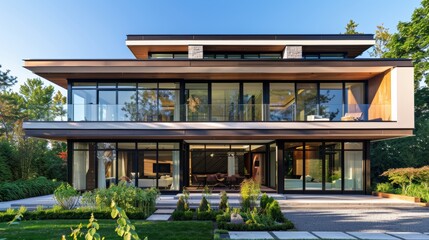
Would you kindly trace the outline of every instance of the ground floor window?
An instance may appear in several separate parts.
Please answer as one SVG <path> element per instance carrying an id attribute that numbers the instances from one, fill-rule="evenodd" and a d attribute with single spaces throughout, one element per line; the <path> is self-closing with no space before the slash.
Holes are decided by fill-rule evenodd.
<path id="1" fill-rule="evenodd" d="M 284 179 L 284 190 L 289 191 L 346 191 L 362 191 L 364 188 L 364 146 L 363 142 L 325 142 L 284 142 L 284 162 L 285 166 Z"/>
<path id="2" fill-rule="evenodd" d="M 275 185 L 276 170 L 275 166 L 276 162 L 275 155 L 272 159 L 275 164 L 268 164 L 270 159 L 267 159 L 267 144 L 189 144 L 189 172 L 190 178 L 189 185 L 199 187 L 206 185 L 216 187 L 228 187 L 232 188 L 237 187 L 245 179 L 251 178 L 265 186 Z M 272 168 L 272 172 L 268 170 Z M 268 184 L 272 181 L 272 184 Z"/>
<path id="3" fill-rule="evenodd" d="M 72 183 L 75 188 L 79 190 L 91 190 L 97 188 L 107 188 L 112 184 L 116 184 L 124 180 L 127 184 L 144 188 L 155 187 L 165 190 L 179 190 L 180 186 L 180 142 L 74 142 L 71 162 L 72 174 Z"/>

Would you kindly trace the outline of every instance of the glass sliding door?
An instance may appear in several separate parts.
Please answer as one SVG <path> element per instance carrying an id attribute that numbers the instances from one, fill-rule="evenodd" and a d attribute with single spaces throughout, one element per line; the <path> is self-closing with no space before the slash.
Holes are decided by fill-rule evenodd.
<path id="1" fill-rule="evenodd" d="M 304 173 L 303 169 L 304 155 L 304 146 L 302 142 L 287 142 L 284 146 L 284 161 L 285 165 L 284 180 L 284 184 L 285 190 L 303 190 Z"/>
<path id="2" fill-rule="evenodd" d="M 239 121 L 239 109 L 240 83 L 212 83 L 212 91 L 211 95 L 212 99 L 211 104 L 211 121 Z"/>
<path id="3" fill-rule="evenodd" d="M 296 104 L 297 108 L 296 113 L 296 121 L 306 121 L 311 118 L 319 115 L 318 102 L 318 96 L 317 83 L 296 83 Z"/>
<path id="4" fill-rule="evenodd" d="M 121 142 L 119 143 L 118 144 L 118 182 L 122 181 L 127 183 L 127 185 L 135 186 L 136 178 L 136 158 L 135 143 L 133 142 Z"/>
<path id="5" fill-rule="evenodd" d="M 73 187 L 79 190 L 92 190 L 96 188 L 95 161 L 95 153 L 94 149 L 95 149 L 94 143 L 87 143 L 73 143 L 73 149 L 72 180 Z"/>
<path id="6" fill-rule="evenodd" d="M 97 143 L 97 157 L 98 165 L 97 163 L 98 170 L 97 174 L 98 178 L 98 188 L 102 189 L 107 188 L 112 184 L 116 184 L 116 153 L 117 155 L 116 147 L 116 143 Z"/>
<path id="7" fill-rule="evenodd" d="M 305 190 L 322 190 L 323 188 L 322 183 L 323 185 L 323 149 L 322 151 L 323 145 L 319 142 L 305 142 L 305 176 L 304 180 L 305 184 Z"/>
<path id="8" fill-rule="evenodd" d="M 296 108 L 295 99 L 295 83 L 270 83 L 270 89 L 269 94 L 270 98 L 269 113 L 269 121 L 295 121 L 295 106 Z"/>
<path id="9" fill-rule="evenodd" d="M 345 191 L 359 191 L 363 190 L 364 182 L 364 173 L 363 148 L 363 144 L 358 142 L 344 142 L 344 146 L 344 188 Z"/>
<path id="10" fill-rule="evenodd" d="M 208 104 L 209 100 L 208 87 L 208 83 L 185 83 L 185 97 L 186 107 L 185 111 L 186 121 L 209 121 L 209 108 Z"/>
<path id="11" fill-rule="evenodd" d="M 341 143 L 331 142 L 326 142 L 325 145 L 325 190 L 336 190 L 340 191 L 342 189 L 341 182 L 342 169 L 341 162 Z"/>
<path id="12" fill-rule="evenodd" d="M 263 84 L 261 83 L 243 83 L 243 105 L 242 109 L 243 121 L 261 121 L 263 120 L 262 116 L 263 112 Z"/>
<path id="13" fill-rule="evenodd" d="M 320 103 L 320 114 L 323 118 L 327 118 L 331 121 L 340 121 L 343 114 L 343 83 L 320 83 L 319 99 Z"/>

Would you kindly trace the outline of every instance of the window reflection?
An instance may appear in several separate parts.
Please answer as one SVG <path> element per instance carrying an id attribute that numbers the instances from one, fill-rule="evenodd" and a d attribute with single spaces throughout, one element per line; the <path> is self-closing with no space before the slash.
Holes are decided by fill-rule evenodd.
<path id="1" fill-rule="evenodd" d="M 269 113 L 271 121 L 295 121 L 295 83 L 270 83 L 270 100 Z"/>

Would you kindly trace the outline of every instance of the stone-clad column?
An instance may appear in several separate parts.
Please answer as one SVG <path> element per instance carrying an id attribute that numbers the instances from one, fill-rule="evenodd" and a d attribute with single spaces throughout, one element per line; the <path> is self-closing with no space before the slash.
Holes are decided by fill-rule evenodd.
<path id="1" fill-rule="evenodd" d="M 283 53 L 283 59 L 301 59 L 302 57 L 302 46 L 286 46 Z"/>
<path id="2" fill-rule="evenodd" d="M 199 46 L 191 45 L 189 46 L 188 47 L 188 58 L 191 59 L 203 59 L 203 46 Z"/>

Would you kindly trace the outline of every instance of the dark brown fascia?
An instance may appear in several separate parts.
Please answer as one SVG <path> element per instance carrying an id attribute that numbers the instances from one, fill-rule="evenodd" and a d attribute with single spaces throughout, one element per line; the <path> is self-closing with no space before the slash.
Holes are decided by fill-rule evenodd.
<path id="1" fill-rule="evenodd" d="M 374 40 L 374 34 L 199 34 L 195 35 L 179 34 L 168 34 L 164 35 L 160 34 L 127 34 L 127 40 Z"/>

